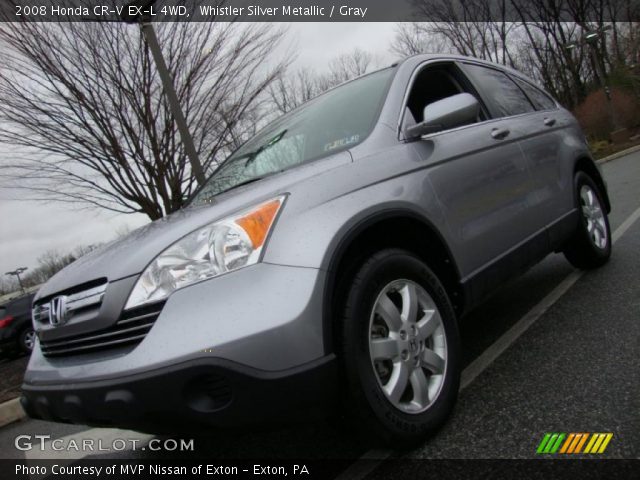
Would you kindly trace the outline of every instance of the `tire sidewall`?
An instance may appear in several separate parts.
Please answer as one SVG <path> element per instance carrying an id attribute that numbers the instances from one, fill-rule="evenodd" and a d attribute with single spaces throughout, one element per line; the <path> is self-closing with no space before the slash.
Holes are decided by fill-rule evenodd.
<path id="1" fill-rule="evenodd" d="M 380 260 L 367 265 L 359 275 L 361 283 L 351 290 L 348 303 L 354 306 L 349 316 L 345 334 L 353 341 L 351 351 L 346 351 L 345 364 L 349 377 L 362 403 L 371 408 L 369 414 L 376 418 L 380 424 L 380 436 L 384 437 L 386 432 L 394 432 L 395 441 L 404 439 L 408 442 L 426 435 L 438 428 L 448 416 L 456 399 L 459 386 L 460 357 L 459 348 L 459 338 L 455 314 L 444 288 L 432 271 L 420 260 L 411 254 L 400 250 L 387 250 Z M 436 303 L 442 319 L 447 345 L 447 363 L 444 382 L 437 398 L 426 411 L 417 414 L 410 414 L 399 410 L 390 403 L 380 386 L 370 360 L 369 345 L 370 316 L 375 302 L 383 288 L 393 281 L 403 279 L 414 281 L 425 289 Z"/>

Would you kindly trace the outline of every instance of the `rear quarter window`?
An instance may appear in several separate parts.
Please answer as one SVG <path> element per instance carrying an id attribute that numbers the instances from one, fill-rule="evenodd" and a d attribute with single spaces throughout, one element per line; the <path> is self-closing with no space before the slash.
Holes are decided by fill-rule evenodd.
<path id="1" fill-rule="evenodd" d="M 501 117 L 505 117 L 527 113 L 535 111 L 534 107 L 522 90 L 504 73 L 495 69 L 473 64 L 465 64 L 465 70 L 471 77 L 474 82 L 479 86 L 487 101 L 492 105 L 494 116 Z"/>
<path id="2" fill-rule="evenodd" d="M 526 94 L 534 105 L 537 110 L 549 110 L 557 108 L 555 101 L 548 95 L 538 88 L 525 81 L 515 77 L 514 80 Z"/>

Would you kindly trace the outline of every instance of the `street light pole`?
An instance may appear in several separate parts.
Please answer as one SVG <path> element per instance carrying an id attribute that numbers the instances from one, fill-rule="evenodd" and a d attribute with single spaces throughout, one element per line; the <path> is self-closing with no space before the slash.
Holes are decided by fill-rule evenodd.
<path id="1" fill-rule="evenodd" d="M 152 54 L 166 94 L 169 104 L 171 110 L 177 126 L 188 158 L 191 164 L 192 171 L 199 185 L 202 185 L 205 181 L 205 176 L 198 155 L 195 145 L 187 124 L 175 89 L 173 80 L 167 66 L 154 29 L 148 18 L 140 17 L 140 27 L 144 38 Z"/>
<path id="2" fill-rule="evenodd" d="M 584 37 L 590 51 L 590 55 L 599 80 L 599 82 L 604 91 L 607 102 L 608 115 L 612 126 L 612 130 L 615 131 L 620 128 L 619 120 L 616 113 L 612 100 L 611 90 L 597 52 L 596 42 L 599 37 L 604 35 L 604 31 L 590 33 Z"/>
<path id="3" fill-rule="evenodd" d="M 157 0 L 135 0 L 125 5 L 120 16 L 125 23 L 139 23 L 143 37 L 152 54 L 157 69 L 168 101 L 171 112 L 175 120 L 185 151 L 190 163 L 192 172 L 198 184 L 202 185 L 206 180 L 203 169 L 176 92 L 173 79 L 170 74 L 149 15 L 151 9 Z"/>
<path id="4" fill-rule="evenodd" d="M 22 273 L 28 269 L 27 267 L 20 267 L 16 269 L 16 270 L 4 273 L 7 275 L 14 276 L 16 276 L 22 293 L 25 293 L 25 290 L 21 280 L 20 275 Z"/>
<path id="5" fill-rule="evenodd" d="M 613 131 L 620 129 L 620 123 L 612 101 L 611 90 L 609 84 L 598 55 L 596 44 L 598 38 L 605 36 L 605 32 L 612 27 L 606 25 L 604 28 L 592 31 L 588 31 L 579 41 L 570 43 L 564 46 L 566 49 L 570 50 L 578 46 L 586 44 L 598 79 L 598 82 L 603 89 L 605 94 L 607 105 L 607 111 L 610 123 Z"/>

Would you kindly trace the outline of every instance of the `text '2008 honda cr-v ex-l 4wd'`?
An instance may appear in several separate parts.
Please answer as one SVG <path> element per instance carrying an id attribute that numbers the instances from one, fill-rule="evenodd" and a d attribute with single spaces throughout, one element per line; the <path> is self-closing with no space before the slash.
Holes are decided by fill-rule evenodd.
<path id="1" fill-rule="evenodd" d="M 462 362 L 456 321 L 505 281 L 556 250 L 578 268 L 595 268 L 607 262 L 611 252 L 608 192 L 576 120 L 542 89 L 518 72 L 471 58 L 422 54 L 332 89 L 276 120 L 223 162 L 182 210 L 146 226 L 74 262 L 45 284 L 34 299 L 33 320 L 38 339 L 24 379 L 22 404 L 31 417 L 58 421 L 166 432 L 186 425 L 202 428 L 229 427 L 250 423 L 305 418 L 336 410 L 365 432 L 396 445 L 417 441 L 440 426 L 450 412 L 457 396 Z"/>

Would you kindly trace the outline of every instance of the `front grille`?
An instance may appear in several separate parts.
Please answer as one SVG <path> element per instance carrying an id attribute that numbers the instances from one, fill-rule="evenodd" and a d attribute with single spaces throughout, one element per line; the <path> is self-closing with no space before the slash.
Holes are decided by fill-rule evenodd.
<path id="1" fill-rule="evenodd" d="M 69 337 L 60 340 L 40 342 L 41 352 L 47 357 L 76 355 L 105 350 L 127 347 L 131 349 L 140 343 L 148 333 L 157 319 L 165 302 L 159 302 L 154 304 L 139 307 L 123 312 L 117 322 L 109 328 Z"/>
<path id="2" fill-rule="evenodd" d="M 84 312 L 91 310 L 99 311 L 108 283 L 103 284 L 67 295 L 58 295 L 55 297 L 64 299 L 64 321 L 67 321 L 75 315 Z M 51 322 L 51 304 L 48 300 L 45 304 L 41 299 L 34 307 L 32 311 L 33 320 L 37 323 L 47 323 Z"/>

